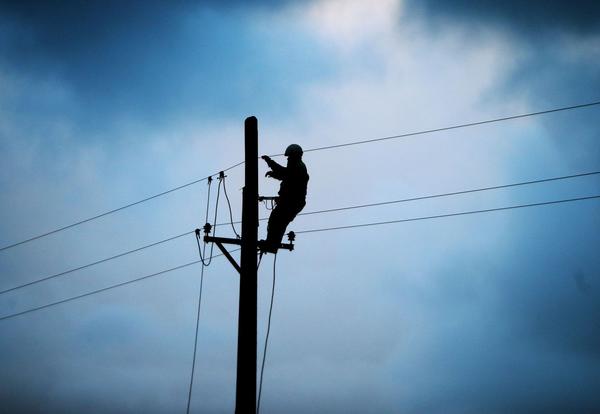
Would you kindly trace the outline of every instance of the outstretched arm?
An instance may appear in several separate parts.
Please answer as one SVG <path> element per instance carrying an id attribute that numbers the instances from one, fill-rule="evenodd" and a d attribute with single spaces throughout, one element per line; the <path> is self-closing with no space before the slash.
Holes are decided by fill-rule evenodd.
<path id="1" fill-rule="evenodd" d="M 271 169 L 272 171 L 267 172 L 266 176 L 270 176 L 276 179 L 281 180 L 284 178 L 287 172 L 287 168 L 282 166 L 270 158 L 269 156 L 263 155 L 262 158 L 267 164 Z"/>

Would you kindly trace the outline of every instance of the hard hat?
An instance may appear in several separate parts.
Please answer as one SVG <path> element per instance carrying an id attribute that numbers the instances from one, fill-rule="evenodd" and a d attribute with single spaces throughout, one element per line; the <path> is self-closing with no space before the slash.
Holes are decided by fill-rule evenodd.
<path id="1" fill-rule="evenodd" d="M 284 155 L 287 156 L 296 156 L 300 157 L 303 155 L 303 151 L 301 147 L 296 144 L 292 144 L 287 147 L 287 148 Z"/>

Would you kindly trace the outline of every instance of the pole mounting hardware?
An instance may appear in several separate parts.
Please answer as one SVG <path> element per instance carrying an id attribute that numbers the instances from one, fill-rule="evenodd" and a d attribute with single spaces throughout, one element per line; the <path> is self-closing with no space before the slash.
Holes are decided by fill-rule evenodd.
<path id="1" fill-rule="evenodd" d="M 289 239 L 290 243 L 293 243 L 295 241 L 296 235 L 293 231 L 291 231 L 286 235 L 288 236 L 288 241 Z"/>
<path id="2" fill-rule="evenodd" d="M 258 199 L 259 202 L 268 201 L 273 201 L 277 202 L 279 200 L 279 196 L 259 196 Z"/>

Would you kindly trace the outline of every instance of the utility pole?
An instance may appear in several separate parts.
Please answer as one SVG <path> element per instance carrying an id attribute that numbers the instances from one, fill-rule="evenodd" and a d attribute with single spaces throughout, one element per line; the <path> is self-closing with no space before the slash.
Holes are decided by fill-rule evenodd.
<path id="1" fill-rule="evenodd" d="M 243 189 L 242 218 L 241 268 L 240 281 L 238 328 L 237 374 L 236 393 L 236 414 L 256 413 L 256 378 L 257 356 L 257 259 L 258 237 L 258 139 L 257 118 L 253 116 L 245 119 L 245 185 Z"/>
<path id="2" fill-rule="evenodd" d="M 237 371 L 235 414 L 256 414 L 257 335 L 257 255 L 259 247 L 258 238 L 258 209 L 259 199 L 273 199 L 273 197 L 258 197 L 258 137 L 257 118 L 252 116 L 245 119 L 245 184 L 243 189 L 242 214 L 242 239 L 210 236 L 211 225 L 207 223 L 204 227 L 204 241 L 215 243 L 224 255 L 240 274 L 238 329 Z M 223 245 L 230 244 L 241 246 L 241 260 L 239 265 Z M 294 235 L 291 231 L 289 237 L 290 243 L 280 243 L 278 249 L 294 250 Z M 200 235 L 200 229 L 196 229 L 196 234 Z M 220 172 L 220 177 L 224 178 L 224 173 Z"/>

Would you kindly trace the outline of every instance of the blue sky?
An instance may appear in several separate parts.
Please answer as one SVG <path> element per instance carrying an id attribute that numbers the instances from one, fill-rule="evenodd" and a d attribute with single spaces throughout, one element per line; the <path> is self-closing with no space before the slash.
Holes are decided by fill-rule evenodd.
<path id="1" fill-rule="evenodd" d="M 292 141 L 311 148 L 599 100 L 600 17 L 597 4 L 590 2 L 471 2 L 407 1 L 317 0 L 278 2 L 2 2 L 0 8 L 0 245 L 9 244 L 216 172 L 243 159 L 243 118 L 255 114 L 259 120 L 261 153 L 279 153 Z M 593 201 L 369 228 L 300 235 L 295 252 L 279 254 L 277 288 L 262 404 L 263 412 L 551 413 L 597 411 L 600 403 L 596 390 L 599 374 L 600 205 Z M 1 400 L 13 412 L 175 412 L 185 410 L 190 368 L 200 267 L 191 267 L 72 302 L 0 322 Z M 593 171 L 600 168 L 600 136 L 597 107 L 356 147 L 306 153 L 310 179 L 307 211 Z M 1 290 L 202 226 L 207 184 L 201 183 L 147 203 L 0 253 Z M 234 407 L 238 279 L 226 260 L 216 259 L 206 271 L 192 412 L 232 412 Z M 600 180 L 594 176 L 561 182 L 331 214 L 298 217 L 290 227 L 295 230 L 388 220 L 600 194 Z M 0 296 L 1 316 L 196 260 L 195 240 L 191 236 L 69 275 Z M 272 264 L 270 255 L 261 266 L 259 280 L 259 345 L 264 335 Z M 240 215 L 243 169 L 228 172 L 228 188 L 236 218 Z M 261 178 L 261 193 L 275 193 L 277 184 Z M 220 219 L 228 216 L 221 204 Z"/>

